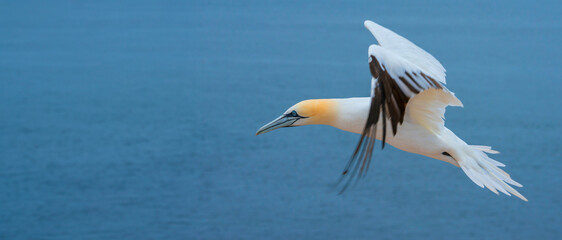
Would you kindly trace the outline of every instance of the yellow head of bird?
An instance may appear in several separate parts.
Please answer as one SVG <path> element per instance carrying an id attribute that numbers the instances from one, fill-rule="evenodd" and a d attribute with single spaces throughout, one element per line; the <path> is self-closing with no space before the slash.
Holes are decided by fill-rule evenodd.
<path id="1" fill-rule="evenodd" d="M 329 99 L 313 99 L 299 102 L 285 111 L 281 116 L 260 128 L 256 134 L 257 135 L 271 131 L 279 128 L 293 126 L 298 126 L 316 124 L 329 124 L 333 122 L 335 118 L 336 109 L 336 105 L 334 101 Z"/>

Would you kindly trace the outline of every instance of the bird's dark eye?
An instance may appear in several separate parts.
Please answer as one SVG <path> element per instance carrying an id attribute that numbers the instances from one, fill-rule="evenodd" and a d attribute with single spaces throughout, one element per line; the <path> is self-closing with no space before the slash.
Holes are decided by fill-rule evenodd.
<path id="1" fill-rule="evenodd" d="M 298 115 L 296 111 L 292 111 L 289 115 L 292 117 L 297 117 Z"/>

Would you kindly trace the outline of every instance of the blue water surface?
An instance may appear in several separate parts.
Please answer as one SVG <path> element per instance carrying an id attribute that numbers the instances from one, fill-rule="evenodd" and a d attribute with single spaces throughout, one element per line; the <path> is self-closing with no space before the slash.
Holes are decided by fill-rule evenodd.
<path id="1" fill-rule="evenodd" d="M 562 239 L 561 125 L 562 5 L 559 1 L 217 1 L 140 1 L 1 1 L 0 6 L 0 239 Z M 447 68 L 448 86 L 464 102 L 465 108 L 447 108 L 447 126 L 470 144 L 491 145 L 503 153 L 493 157 L 507 165 L 506 171 L 525 186 L 520 190 L 530 201 L 497 195 L 472 183 L 461 170 L 447 163 L 389 148 L 376 152 L 368 176 L 342 196 L 332 189 L 359 136 L 325 126 L 289 128 L 254 137 L 255 131 L 294 104 L 305 99 L 368 96 L 371 77 L 367 65 L 367 47 L 375 41 L 362 24 L 368 18 L 399 33 L 433 54 Z"/>

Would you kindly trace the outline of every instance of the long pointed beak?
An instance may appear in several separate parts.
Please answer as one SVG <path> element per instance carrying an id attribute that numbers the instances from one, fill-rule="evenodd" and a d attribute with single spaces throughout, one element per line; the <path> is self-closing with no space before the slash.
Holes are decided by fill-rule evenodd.
<path id="1" fill-rule="evenodd" d="M 287 127 L 291 125 L 298 120 L 298 118 L 282 115 L 269 123 L 260 128 L 256 133 L 256 135 L 258 135 L 272 131 L 279 128 L 286 127 Z"/>

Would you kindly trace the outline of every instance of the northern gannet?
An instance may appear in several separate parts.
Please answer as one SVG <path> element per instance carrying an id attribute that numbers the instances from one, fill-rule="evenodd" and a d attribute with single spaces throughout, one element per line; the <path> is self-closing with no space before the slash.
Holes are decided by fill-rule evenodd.
<path id="1" fill-rule="evenodd" d="M 315 99 L 302 101 L 289 108 L 279 117 L 259 129 L 256 136 L 279 128 L 317 124 L 332 126 L 348 132 L 361 134 L 360 140 L 344 170 L 340 179 L 346 179 L 342 192 L 354 177 L 360 178 L 368 169 L 373 151 L 375 139 L 382 141 L 382 149 L 387 143 L 401 150 L 447 162 L 461 168 L 468 177 L 476 184 L 498 194 L 498 190 L 507 195 L 512 194 L 527 202 L 527 199 L 509 185 L 523 186 L 512 179 L 509 174 L 499 168 L 505 165 L 489 157 L 486 153 L 493 154 L 500 153 L 487 146 L 469 145 L 444 126 L 444 113 L 447 106 L 463 106 L 459 99 L 445 87 L 445 69 L 434 57 L 405 38 L 371 21 L 365 21 L 364 25 L 376 39 L 379 45 L 373 44 L 368 48 L 369 66 L 371 76 L 371 96 L 340 99 Z"/>

